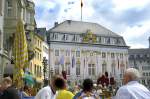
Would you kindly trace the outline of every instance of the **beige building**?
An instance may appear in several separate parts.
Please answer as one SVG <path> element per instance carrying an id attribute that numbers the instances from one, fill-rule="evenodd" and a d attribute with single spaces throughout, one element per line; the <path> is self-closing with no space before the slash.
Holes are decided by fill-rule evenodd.
<path id="1" fill-rule="evenodd" d="M 29 71 L 33 74 L 36 79 L 36 80 L 38 83 L 42 83 L 43 81 L 43 63 L 42 65 L 43 57 L 43 39 L 40 35 L 39 36 L 36 32 L 33 37 L 34 45 L 33 44 L 34 48 L 34 56 L 35 54 L 34 58 L 30 61 Z"/>
<path id="2" fill-rule="evenodd" d="M 35 6 L 32 0 L 4 0 L 4 17 L 3 34 L 3 44 L 4 52 L 3 52 L 10 61 L 9 62 L 4 60 L 2 64 L 3 64 L 4 70 L 5 71 L 4 73 L 5 75 L 10 74 L 12 74 L 12 67 L 13 60 L 12 53 L 12 49 L 14 34 L 16 31 L 16 26 L 18 19 L 23 19 L 23 21 L 27 38 L 29 44 L 28 49 L 29 47 L 29 53 L 32 53 L 33 48 L 31 46 L 33 42 L 31 39 L 33 35 L 33 33 L 35 26 L 34 14 L 35 14 L 34 6 Z"/>
<path id="3" fill-rule="evenodd" d="M 7 57 L 5 57 L 3 47 L 3 36 L 4 30 L 3 32 L 4 20 L 4 0 L 0 0 L 0 82 L 3 75 L 3 65 L 6 63 L 3 63 L 3 60 L 7 60 Z"/>

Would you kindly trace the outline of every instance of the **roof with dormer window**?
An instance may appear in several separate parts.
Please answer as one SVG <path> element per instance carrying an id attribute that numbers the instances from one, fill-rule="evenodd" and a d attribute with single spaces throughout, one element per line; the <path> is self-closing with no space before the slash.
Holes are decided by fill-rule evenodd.
<path id="1" fill-rule="evenodd" d="M 94 34 L 102 36 L 106 36 L 117 37 L 121 37 L 121 36 L 104 27 L 96 23 L 87 22 L 79 21 L 77 21 L 67 20 L 63 22 L 59 24 L 58 24 L 48 31 L 51 32 L 55 32 L 64 33 L 68 33 L 72 34 L 76 33 L 80 34 L 81 33 L 88 33 L 86 32 L 90 30 L 93 34 Z"/>

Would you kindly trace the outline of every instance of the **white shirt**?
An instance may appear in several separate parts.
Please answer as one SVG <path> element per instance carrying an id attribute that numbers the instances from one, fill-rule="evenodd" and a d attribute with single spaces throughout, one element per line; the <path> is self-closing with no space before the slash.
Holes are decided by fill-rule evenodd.
<path id="1" fill-rule="evenodd" d="M 43 88 L 37 93 L 37 94 L 34 99 L 55 99 L 56 97 L 56 96 L 52 91 L 50 86 L 48 86 Z"/>
<path id="2" fill-rule="evenodd" d="M 116 97 L 115 95 L 115 99 L 150 99 L 150 92 L 145 86 L 141 84 L 136 81 L 130 81 L 130 82 L 120 88 L 119 89 L 117 92 Z"/>

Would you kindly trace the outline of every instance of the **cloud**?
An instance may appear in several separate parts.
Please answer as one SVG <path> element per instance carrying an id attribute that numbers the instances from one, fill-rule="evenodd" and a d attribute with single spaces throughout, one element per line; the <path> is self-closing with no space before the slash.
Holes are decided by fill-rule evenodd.
<path id="1" fill-rule="evenodd" d="M 53 0 L 35 0 L 35 9 L 36 15 L 35 17 L 37 21 L 36 20 L 37 24 L 37 27 L 49 27 L 52 25 L 51 22 L 55 23 L 54 22 L 57 18 L 59 14 L 59 10 L 60 12 L 61 7 L 60 3 L 57 2 Z"/>
<path id="2" fill-rule="evenodd" d="M 150 16 L 150 12 L 149 8 L 150 4 L 150 0 L 83 0 L 83 21 L 95 22 L 100 24 L 109 29 L 123 36 L 127 44 L 133 48 L 137 47 L 148 47 L 148 42 L 147 40 L 150 35 Z M 47 27 L 47 29 L 52 28 L 55 21 L 61 22 L 67 19 L 76 20 L 80 20 L 81 18 L 81 13 L 80 0 L 35 0 L 36 10 L 36 18 L 38 27 Z"/>

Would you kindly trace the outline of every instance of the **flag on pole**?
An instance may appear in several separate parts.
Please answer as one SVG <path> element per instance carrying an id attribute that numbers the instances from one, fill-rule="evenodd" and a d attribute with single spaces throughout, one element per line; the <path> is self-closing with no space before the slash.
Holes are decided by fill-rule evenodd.
<path id="1" fill-rule="evenodd" d="M 83 3 L 82 0 L 81 1 L 81 9 L 83 7 Z"/>
<path id="2" fill-rule="evenodd" d="M 64 65 L 64 56 L 61 56 L 59 64 L 60 63 L 62 65 Z"/>
<path id="3" fill-rule="evenodd" d="M 85 57 L 84 59 L 84 69 L 85 67 Z"/>
<path id="4" fill-rule="evenodd" d="M 120 66 L 119 60 L 118 58 L 118 70 Z"/>
<path id="5" fill-rule="evenodd" d="M 72 60 L 72 68 L 74 68 L 75 64 L 75 57 L 73 55 Z"/>
<path id="6" fill-rule="evenodd" d="M 27 46 L 26 35 L 25 33 L 23 21 L 20 19 L 19 18 L 17 25 L 15 36 L 14 41 L 14 49 L 13 47 L 14 56 L 15 70 L 13 78 L 14 83 L 16 83 L 17 87 L 21 87 L 23 83 L 22 79 L 23 75 L 24 74 L 23 69 L 27 68 L 28 64 L 28 50 Z"/>

